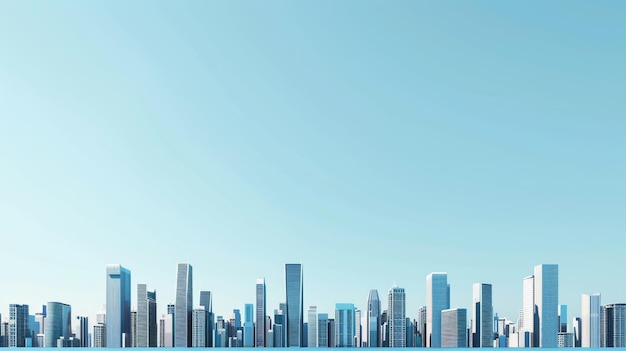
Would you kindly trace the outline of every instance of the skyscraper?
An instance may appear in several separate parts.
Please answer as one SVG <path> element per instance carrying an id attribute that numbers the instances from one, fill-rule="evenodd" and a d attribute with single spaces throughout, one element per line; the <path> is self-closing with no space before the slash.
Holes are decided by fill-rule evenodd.
<path id="1" fill-rule="evenodd" d="M 581 328 L 580 332 L 581 340 L 580 338 L 581 347 L 590 348 L 596 348 L 600 347 L 600 341 L 601 333 L 600 329 L 601 323 L 601 295 L 598 293 L 590 295 L 584 294 L 583 293 L 581 301 Z"/>
<path id="2" fill-rule="evenodd" d="M 418 312 L 417 327 L 416 327 L 421 343 L 416 346 L 421 347 L 426 347 L 426 337 L 427 315 L 427 306 L 423 306 L 418 309 Z"/>
<path id="3" fill-rule="evenodd" d="M 328 336 L 328 314 L 324 313 L 319 313 L 318 316 L 318 341 L 317 343 L 318 347 L 328 347 L 328 341 L 329 343 Z"/>
<path id="4" fill-rule="evenodd" d="M 538 327 L 539 336 L 538 334 L 539 347 L 548 348 L 557 348 L 557 337 L 559 328 L 558 313 L 558 265 L 554 264 L 542 264 L 535 267 L 534 271 L 535 281 L 535 303 L 537 311 Z"/>
<path id="5" fill-rule="evenodd" d="M 212 348 L 213 342 L 214 320 L 214 315 L 212 309 L 212 293 L 209 291 L 200 291 L 200 301 L 199 305 L 205 308 L 207 320 L 206 323 L 206 335 L 205 337 L 207 346 Z"/>
<path id="6" fill-rule="evenodd" d="M 175 315 L 175 321 L 174 326 L 175 330 L 174 337 L 174 343 L 175 347 L 188 347 L 192 346 L 192 338 L 191 338 L 193 298 L 192 265 L 185 263 L 179 263 L 177 267 L 177 285 L 176 292 Z"/>
<path id="7" fill-rule="evenodd" d="M 372 347 L 380 347 L 379 341 L 380 337 L 379 325 L 379 318 L 381 311 L 380 302 L 377 289 L 372 289 L 369 293 L 367 303 L 367 309 L 365 317 L 366 321 L 365 326 L 364 338 L 367 343 L 367 346 Z"/>
<path id="8" fill-rule="evenodd" d="M 523 279 L 523 306 L 519 326 L 519 347 L 528 347 L 537 346 L 535 342 L 534 342 L 537 326 L 535 322 L 536 315 L 535 298 L 535 276 L 529 276 Z"/>
<path id="9" fill-rule="evenodd" d="M 274 347 L 285 347 L 286 343 L 286 334 L 285 336 L 286 330 L 285 326 L 286 324 L 286 316 L 281 308 L 277 310 L 274 310 L 274 327 L 273 325 L 274 333 Z M 284 308 L 284 304 L 279 304 Z"/>
<path id="10" fill-rule="evenodd" d="M 467 321 L 467 313 L 466 309 L 458 308 L 453 309 L 446 309 L 441 312 L 441 324 L 442 336 L 441 347 L 448 348 L 463 348 L 467 347 L 467 331 L 466 327 Z"/>
<path id="11" fill-rule="evenodd" d="M 266 343 L 266 287 L 264 279 L 258 279 L 256 283 L 256 315 L 255 338 L 255 347 L 263 347 L 267 346 Z"/>
<path id="12" fill-rule="evenodd" d="M 98 348 L 106 347 L 106 325 L 103 323 L 97 323 L 93 328 L 93 347 Z"/>
<path id="13" fill-rule="evenodd" d="M 302 329 L 303 319 L 303 283 L 302 264 L 286 264 L 285 267 L 286 291 L 286 300 L 287 332 L 287 346 L 290 347 L 295 346 L 300 347 L 303 343 L 302 337 L 303 337 Z"/>
<path id="14" fill-rule="evenodd" d="M 45 339 L 45 347 L 57 347 L 57 340 L 62 337 L 66 340 L 72 336 L 71 323 L 71 307 L 66 304 L 58 302 L 47 302 L 47 315 L 44 321 L 45 325 L 44 329 Z"/>
<path id="15" fill-rule="evenodd" d="M 574 347 L 581 347 L 582 339 L 582 318 L 580 317 L 574 317 L 573 320 L 574 341 Z"/>
<path id="16" fill-rule="evenodd" d="M 78 324 L 77 328 L 76 337 L 78 337 L 80 341 L 80 347 L 90 347 L 89 342 L 89 334 L 88 317 L 82 316 L 77 316 Z"/>
<path id="17" fill-rule="evenodd" d="M 388 291 L 388 308 L 389 342 L 389 347 L 406 347 L 406 302 L 405 289 L 394 286 Z"/>
<path id="18" fill-rule="evenodd" d="M 427 347 L 432 347 L 437 348 L 441 347 L 442 338 L 441 329 L 441 312 L 446 309 L 449 309 L 449 286 L 447 282 L 447 273 L 432 273 L 427 276 L 427 292 L 426 296 L 427 302 L 427 330 L 426 341 Z"/>
<path id="19" fill-rule="evenodd" d="M 29 328 L 28 324 L 29 318 L 29 305 L 10 304 L 9 309 L 9 336 L 8 347 L 26 347 L 26 339 L 29 335 Z"/>
<path id="20" fill-rule="evenodd" d="M 601 328 L 600 347 L 605 347 L 622 348 L 626 347 L 626 304 L 610 304 L 601 307 Z"/>
<path id="21" fill-rule="evenodd" d="M 244 347 L 254 347 L 255 343 L 254 338 L 254 304 L 245 304 L 244 309 L 244 314 L 243 337 Z"/>
<path id="22" fill-rule="evenodd" d="M 493 347 L 493 341 L 494 337 L 493 332 L 494 328 L 493 321 L 494 323 L 492 300 L 492 285 L 477 283 L 473 285 L 473 300 L 472 331 L 472 347 Z"/>
<path id="23" fill-rule="evenodd" d="M 567 305 L 561 304 L 558 307 L 559 330 L 560 333 L 567 333 L 568 331 L 567 324 L 568 326 L 567 315 Z"/>
<path id="24" fill-rule="evenodd" d="M 318 347 L 318 337 L 317 332 L 318 328 L 318 324 L 317 307 L 315 306 L 310 306 L 308 312 L 308 332 L 307 334 L 308 338 L 307 347 Z"/>
<path id="25" fill-rule="evenodd" d="M 107 292 L 106 297 L 106 347 L 118 348 L 131 345 L 131 319 L 130 315 L 131 285 L 131 272 L 127 269 L 118 264 L 106 265 L 106 288 Z"/>
<path id="26" fill-rule="evenodd" d="M 208 347 L 206 336 L 207 336 L 207 312 L 203 306 L 200 306 L 192 311 L 192 347 L 198 348 L 199 347 Z"/>
<path id="27" fill-rule="evenodd" d="M 346 303 L 337 303 L 335 313 L 335 333 L 336 347 L 354 347 L 355 327 L 355 309 L 354 304 Z"/>
<path id="28" fill-rule="evenodd" d="M 157 347 L 157 316 L 156 291 L 148 291 L 146 284 L 137 284 L 137 304 L 136 337 L 136 343 L 137 347 Z"/>

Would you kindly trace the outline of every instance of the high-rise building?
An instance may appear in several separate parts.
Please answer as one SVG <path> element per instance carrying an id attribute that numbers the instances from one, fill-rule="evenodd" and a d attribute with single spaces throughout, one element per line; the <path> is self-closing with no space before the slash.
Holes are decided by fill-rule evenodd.
<path id="1" fill-rule="evenodd" d="M 441 312 L 446 309 L 449 309 L 450 293 L 450 289 L 447 280 L 447 273 L 432 273 L 427 276 L 427 292 L 426 296 L 427 302 L 427 328 L 426 343 L 427 347 L 432 347 L 437 348 L 441 347 L 442 336 L 441 331 Z"/>
<path id="2" fill-rule="evenodd" d="M 192 311 L 192 347 L 208 347 L 206 338 L 207 334 L 207 312 L 203 306 L 200 306 Z"/>
<path id="3" fill-rule="evenodd" d="M 106 347 L 106 325 L 103 323 L 97 323 L 93 328 L 93 347 L 98 348 Z"/>
<path id="4" fill-rule="evenodd" d="M 355 309 L 354 304 L 346 303 L 337 303 L 335 313 L 335 333 L 336 347 L 354 347 L 355 323 Z"/>
<path id="5" fill-rule="evenodd" d="M 244 347 L 255 347 L 254 334 L 254 304 L 245 304 L 244 309 L 244 314 L 243 337 L 243 343 Z"/>
<path id="6" fill-rule="evenodd" d="M 600 329 L 601 325 L 601 296 L 598 292 L 597 294 L 583 294 L 581 301 L 581 321 L 580 325 L 581 329 L 580 332 L 581 340 L 580 338 L 581 347 L 592 348 L 597 348 L 601 346 L 601 333 Z"/>
<path id="7" fill-rule="evenodd" d="M 453 309 L 446 309 L 441 311 L 441 332 L 442 334 L 441 347 L 446 348 L 467 348 L 467 331 L 466 327 L 467 323 L 467 313 L 466 309 L 458 308 Z"/>
<path id="8" fill-rule="evenodd" d="M 328 347 L 329 340 L 328 335 L 328 314 L 324 313 L 319 313 L 318 316 L 318 341 L 317 343 L 318 347 Z"/>
<path id="9" fill-rule="evenodd" d="M 9 330 L 9 336 L 8 347 L 26 347 L 26 338 L 29 337 L 29 328 L 28 324 L 29 318 L 29 305 L 11 304 L 9 307 L 9 320 L 8 324 Z"/>
<path id="10" fill-rule="evenodd" d="M 45 323 L 45 315 L 42 313 L 36 313 L 35 315 L 35 319 L 39 326 L 39 329 L 38 334 L 44 334 Z"/>
<path id="11" fill-rule="evenodd" d="M 156 291 L 147 291 L 147 284 L 137 284 L 137 302 L 136 337 L 136 343 L 137 347 L 157 347 L 157 316 Z"/>
<path id="12" fill-rule="evenodd" d="M 208 347 L 211 347 L 213 344 L 214 322 L 214 315 L 212 309 L 212 293 L 209 291 L 200 291 L 200 301 L 199 305 L 204 307 L 206 314 L 207 320 L 206 325 L 207 323 L 206 330 L 206 336 L 205 336 Z"/>
<path id="13" fill-rule="evenodd" d="M 558 307 L 559 330 L 560 333 L 567 333 L 568 331 L 567 310 L 567 305 L 561 304 Z"/>
<path id="14" fill-rule="evenodd" d="M 535 346 L 534 340 L 534 336 L 536 332 L 536 327 L 535 319 L 536 315 L 535 306 L 535 280 L 534 276 L 529 276 L 524 278 L 523 283 L 523 308 L 521 312 L 519 326 L 519 347 L 530 347 Z"/>
<path id="15" fill-rule="evenodd" d="M 174 316 L 172 312 L 167 314 L 163 315 L 159 322 L 160 324 L 159 328 L 160 332 L 160 338 L 159 347 L 166 347 L 170 348 L 174 346 L 174 336 L 173 338 L 174 330 L 173 326 L 174 324 Z"/>
<path id="16" fill-rule="evenodd" d="M 80 342 L 80 347 L 90 347 L 89 340 L 89 334 L 88 317 L 82 316 L 77 316 L 78 325 L 77 326 L 76 333 L 75 333 L 77 338 L 79 338 Z"/>
<path id="17" fill-rule="evenodd" d="M 193 276 L 192 265 L 185 263 L 179 263 L 177 267 L 177 280 L 176 295 L 175 312 L 174 316 L 175 320 L 174 326 L 175 330 L 174 337 L 174 343 L 175 347 L 190 347 L 192 344 L 191 336 L 193 299 Z"/>
<path id="18" fill-rule="evenodd" d="M 418 309 L 417 329 L 417 333 L 419 337 L 421 342 L 420 345 L 416 345 L 419 347 L 426 347 L 426 339 L 427 317 L 427 306 L 423 306 Z"/>
<path id="19" fill-rule="evenodd" d="M 328 319 L 328 347 L 331 348 L 337 347 L 336 336 L 336 326 L 335 319 Z"/>
<path id="20" fill-rule="evenodd" d="M 256 314 L 255 337 L 255 347 L 263 347 L 267 346 L 266 341 L 266 287 L 264 279 L 258 279 L 256 283 Z"/>
<path id="21" fill-rule="evenodd" d="M 574 347 L 581 347 L 582 339 L 582 318 L 580 317 L 574 317 L 573 320 L 574 341 Z"/>
<path id="22" fill-rule="evenodd" d="M 131 310 L 131 320 L 130 347 L 134 347 L 133 348 L 137 347 L 137 311 L 135 310 Z"/>
<path id="23" fill-rule="evenodd" d="M 492 284 L 485 284 L 477 283 L 473 285 L 472 331 L 472 347 L 493 347 L 494 333 L 493 334 L 494 326 L 493 321 L 494 323 L 492 300 Z"/>
<path id="24" fill-rule="evenodd" d="M 274 324 L 273 328 L 274 332 L 273 334 L 274 340 L 274 347 L 285 347 L 286 343 L 286 316 L 281 308 L 277 310 L 274 310 Z M 284 304 L 279 304 L 284 308 Z"/>
<path id="25" fill-rule="evenodd" d="M 118 264 L 106 265 L 106 329 L 106 346 L 109 347 L 119 348 L 125 346 L 130 346 L 131 342 L 130 334 L 131 334 L 130 306 L 131 294 L 131 272 L 127 269 Z"/>
<path id="26" fill-rule="evenodd" d="M 365 325 L 364 340 L 369 347 L 376 347 L 380 346 L 379 342 L 380 336 L 379 325 L 379 318 L 381 311 L 380 301 L 377 289 L 372 289 L 369 293 L 367 303 L 367 310 L 365 316 Z"/>
<path id="27" fill-rule="evenodd" d="M 66 304 L 58 302 L 47 302 L 47 315 L 44 321 L 45 325 L 44 329 L 45 341 L 45 347 L 57 347 L 57 340 L 62 337 L 65 339 L 69 339 L 72 335 L 71 324 L 71 307 Z"/>
<path id="28" fill-rule="evenodd" d="M 308 332 L 307 334 L 308 338 L 307 347 L 318 347 L 318 337 L 317 332 L 318 328 L 318 324 L 317 307 L 315 306 L 310 306 L 308 312 Z"/>
<path id="29" fill-rule="evenodd" d="M 406 347 L 406 297 L 404 288 L 400 288 L 394 285 L 388 292 L 388 314 L 389 336 L 389 347 Z"/>
<path id="30" fill-rule="evenodd" d="M 535 301 L 538 324 L 538 335 L 534 338 L 540 342 L 537 346 L 544 348 L 557 348 L 557 337 L 559 328 L 558 311 L 558 265 L 554 264 L 542 264 L 535 267 L 534 271 L 535 283 Z"/>
<path id="31" fill-rule="evenodd" d="M 557 335 L 557 347 L 560 348 L 569 348 L 574 347 L 574 333 L 560 332 Z"/>
<path id="32" fill-rule="evenodd" d="M 303 335 L 302 331 L 303 319 L 303 281 L 302 264 L 286 264 L 285 267 L 286 291 L 286 305 L 287 327 L 287 347 L 294 347 L 292 346 L 300 347 L 303 343 Z"/>
<path id="33" fill-rule="evenodd" d="M 626 304 L 610 304 L 608 305 L 602 306 L 601 310 L 600 339 L 600 347 L 607 347 L 622 348 L 626 347 Z"/>

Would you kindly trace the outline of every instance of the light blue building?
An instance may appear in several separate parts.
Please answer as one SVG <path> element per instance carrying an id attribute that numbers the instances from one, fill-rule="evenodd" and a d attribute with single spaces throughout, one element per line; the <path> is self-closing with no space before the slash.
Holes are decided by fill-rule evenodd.
<path id="1" fill-rule="evenodd" d="M 493 347 L 494 339 L 494 324 L 492 298 L 492 284 L 485 284 L 477 283 L 473 285 L 472 327 L 471 344 L 472 347 Z"/>
<path id="2" fill-rule="evenodd" d="M 47 302 L 47 315 L 44 322 L 45 347 L 56 347 L 58 339 L 62 337 L 66 340 L 72 336 L 71 323 L 71 309 L 70 305 L 58 302 Z"/>
<path id="3" fill-rule="evenodd" d="M 368 347 L 380 347 L 379 339 L 380 341 L 380 329 L 379 325 L 381 310 L 380 301 L 377 289 L 372 289 L 369 293 L 367 302 L 367 306 L 365 327 L 366 329 L 364 333 Z"/>
<path id="4" fill-rule="evenodd" d="M 389 347 L 406 347 L 406 297 L 404 288 L 400 288 L 394 285 L 389 291 L 388 296 L 388 309 L 389 343 Z"/>
<path id="5" fill-rule="evenodd" d="M 287 331 L 287 347 L 299 347 L 303 345 L 303 333 L 302 329 L 303 325 L 303 315 L 304 311 L 303 306 L 303 283 L 302 264 L 286 264 L 285 267 L 286 291 L 286 311 L 287 323 L 286 327 Z"/>
<path id="6" fill-rule="evenodd" d="M 318 313 L 318 347 L 328 347 L 329 344 L 328 335 L 329 328 L 328 323 L 328 314 L 326 313 Z"/>
<path id="7" fill-rule="evenodd" d="M 336 347 L 354 347 L 355 331 L 355 308 L 354 304 L 348 303 L 337 303 L 335 313 L 335 337 Z"/>
<path id="8" fill-rule="evenodd" d="M 454 309 L 446 309 L 441 312 L 441 332 L 442 334 L 441 347 L 446 348 L 467 348 L 467 313 L 466 309 L 460 308 L 456 308 Z"/>
<path id="9" fill-rule="evenodd" d="M 539 341 L 538 347 L 547 348 L 556 348 L 557 346 L 559 328 L 558 307 L 558 265 L 554 264 L 544 264 L 535 266 L 534 273 L 535 302 L 538 325 L 537 331 L 538 335 L 534 338 Z"/>
<path id="10" fill-rule="evenodd" d="M 267 347 L 266 338 L 266 287 L 264 279 L 258 279 L 256 283 L 256 313 L 255 336 L 255 347 Z"/>
<path id="11" fill-rule="evenodd" d="M 559 332 L 562 333 L 567 333 L 568 331 L 567 309 L 567 305 L 561 304 L 558 307 L 559 328 Z"/>
<path id="12" fill-rule="evenodd" d="M 137 297 L 136 336 L 136 347 L 156 347 L 157 345 L 158 332 L 157 327 L 157 314 L 156 291 L 147 291 L 147 284 L 137 284 Z"/>
<path id="13" fill-rule="evenodd" d="M 192 347 L 192 320 L 193 298 L 193 276 L 192 265 L 185 263 L 179 263 L 177 267 L 177 284 L 176 289 L 175 316 L 174 330 L 175 328 L 174 339 L 174 347 Z"/>
<path id="14" fill-rule="evenodd" d="M 209 348 L 213 345 L 214 315 L 212 309 L 212 295 L 211 291 L 200 291 L 199 302 L 200 307 L 201 306 L 205 308 L 207 321 L 206 334 L 206 342 Z"/>
<path id="15" fill-rule="evenodd" d="M 106 326 L 105 330 L 106 334 L 106 347 L 118 348 L 131 345 L 131 271 L 118 264 L 106 265 Z M 48 316 L 51 311 L 47 311 Z"/>
<path id="16" fill-rule="evenodd" d="M 441 347 L 442 335 L 441 312 L 446 309 L 449 309 L 450 297 L 450 289 L 447 280 L 447 273 L 432 273 L 427 276 L 427 291 L 426 296 L 427 304 L 426 309 L 427 317 L 426 346 L 429 347 L 437 348 Z"/>
<path id="17" fill-rule="evenodd" d="M 255 343 L 254 338 L 254 304 L 245 304 L 244 309 L 244 313 L 243 336 L 243 343 L 244 347 L 254 347 Z"/>

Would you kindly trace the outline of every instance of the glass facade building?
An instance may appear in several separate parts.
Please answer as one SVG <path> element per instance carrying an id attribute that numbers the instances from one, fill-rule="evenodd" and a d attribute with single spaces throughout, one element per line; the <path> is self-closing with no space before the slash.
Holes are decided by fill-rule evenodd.
<path id="1" fill-rule="evenodd" d="M 601 341 L 600 342 L 601 334 L 600 328 L 601 324 L 601 295 L 599 294 L 582 294 L 581 301 L 580 339 L 580 346 L 587 348 L 591 347 L 594 348 L 600 347 Z"/>
<path id="2" fill-rule="evenodd" d="M 356 326 L 355 319 L 355 308 L 354 304 L 346 303 L 336 303 L 335 318 L 335 337 L 336 347 L 354 347 L 355 331 Z"/>
<path id="3" fill-rule="evenodd" d="M 426 298 L 427 302 L 426 307 L 427 318 L 426 345 L 428 347 L 438 348 L 441 347 L 442 337 L 441 312 L 446 309 L 449 309 L 449 286 L 447 282 L 447 273 L 432 273 L 427 276 L 427 291 Z"/>
<path id="4" fill-rule="evenodd" d="M 57 340 L 62 337 L 67 340 L 72 337 L 71 322 L 71 309 L 70 305 L 58 302 L 47 302 L 47 315 L 44 320 L 45 326 L 44 325 L 45 347 L 57 347 Z"/>
<path id="5" fill-rule="evenodd" d="M 365 323 L 364 340 L 368 347 L 378 347 L 379 345 L 380 334 L 379 330 L 379 318 L 381 311 L 380 301 L 377 289 L 372 289 L 369 293 L 367 303 L 367 310 L 365 316 Z"/>
<path id="6" fill-rule="evenodd" d="M 307 347 L 317 347 L 318 343 L 318 337 L 317 333 L 318 327 L 317 306 L 310 306 L 308 311 L 308 315 L 307 322 L 308 320 L 307 339 Z"/>
<path id="7" fill-rule="evenodd" d="M 406 300 L 405 289 L 394 286 L 388 291 L 388 315 L 389 337 L 389 347 L 407 347 L 406 330 Z"/>
<path id="8" fill-rule="evenodd" d="M 493 347 L 494 333 L 494 323 L 492 299 L 492 285 L 478 283 L 473 285 L 472 328 L 472 347 Z"/>
<path id="9" fill-rule="evenodd" d="M 177 275 L 176 296 L 174 321 L 174 347 L 188 347 L 192 346 L 192 340 L 191 336 L 192 332 L 192 318 L 193 298 L 192 265 L 184 263 L 179 263 L 177 267 Z"/>
<path id="10" fill-rule="evenodd" d="M 265 279 L 258 279 L 256 283 L 256 314 L 255 337 L 255 347 L 267 347 L 266 340 L 266 290 Z"/>
<path id="11" fill-rule="evenodd" d="M 558 307 L 558 265 L 554 264 L 542 264 L 535 267 L 534 271 L 535 283 L 535 302 L 538 324 L 538 334 L 534 339 L 539 341 L 538 347 L 547 348 L 557 348 L 557 337 L 559 330 Z"/>
<path id="12" fill-rule="evenodd" d="M 285 267 L 286 291 L 286 308 L 287 324 L 286 328 L 287 332 L 287 342 L 286 346 L 291 347 L 295 346 L 298 347 L 303 344 L 303 334 L 302 330 L 303 324 L 303 283 L 302 264 L 286 264 Z"/>
<path id="13" fill-rule="evenodd" d="M 446 348 L 467 348 L 467 313 L 466 309 L 458 308 L 453 309 L 446 309 L 441 312 L 441 320 L 442 336 L 441 347 Z"/>
<path id="14" fill-rule="evenodd" d="M 131 345 L 131 274 L 129 270 L 118 264 L 107 265 L 106 270 L 106 346 L 111 347 L 118 348 Z"/>

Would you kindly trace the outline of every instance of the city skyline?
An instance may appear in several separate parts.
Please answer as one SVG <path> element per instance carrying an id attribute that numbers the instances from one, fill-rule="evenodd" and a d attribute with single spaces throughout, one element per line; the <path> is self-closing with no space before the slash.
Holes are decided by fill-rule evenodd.
<path id="1" fill-rule="evenodd" d="M 82 315 L 94 326 L 109 298 L 103 268 L 113 262 L 133 271 L 130 287 L 115 289 L 137 309 L 137 282 L 156 292 L 158 317 L 176 302 L 177 263 L 190 262 L 195 274 L 191 300 L 198 301 L 199 291 L 211 291 L 213 315 L 228 318 L 233 310 L 255 302 L 254 282 L 264 277 L 268 317 L 286 300 L 284 262 L 301 263 L 304 286 L 296 315 L 305 321 L 309 305 L 332 318 L 337 303 L 353 303 L 365 316 L 368 293 L 374 288 L 385 306 L 389 287 L 396 284 L 406 290 L 406 316 L 413 319 L 427 302 L 425 277 L 432 272 L 446 272 L 451 291 L 448 308 L 466 308 L 467 320 L 473 315 L 473 284 L 491 284 L 494 313 L 516 321 L 522 309 L 531 314 L 536 295 L 534 277 L 524 295 L 524 277 L 536 276 L 530 268 L 542 262 L 559 264 L 559 303 L 568 305 L 567 318 L 581 317 L 581 294 L 602 293 L 602 304 L 623 303 L 626 286 L 604 263 L 609 256 L 617 267 L 624 265 L 622 250 L 626 225 L 626 162 L 626 105 L 622 102 L 626 86 L 625 3 L 621 1 L 469 2 L 364 1 L 268 2 L 201 2 L 134 1 L 121 8 L 118 2 L 0 1 L 0 214 L 0 261 L 6 265 L 0 297 L 0 315 L 7 321 L 13 304 L 28 304 L 32 315 L 49 302 L 71 304 L 72 324 Z M 115 318 L 126 331 L 131 315 Z M 594 303 L 594 327 L 600 317 Z M 195 306 L 186 306 L 190 321 Z"/>

